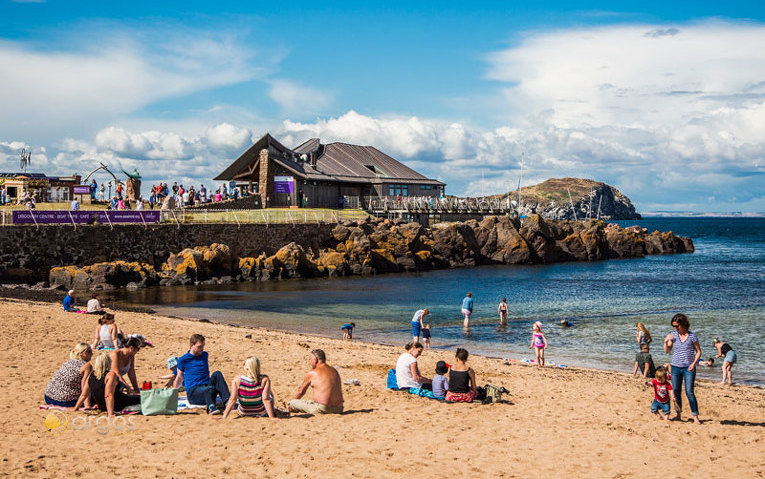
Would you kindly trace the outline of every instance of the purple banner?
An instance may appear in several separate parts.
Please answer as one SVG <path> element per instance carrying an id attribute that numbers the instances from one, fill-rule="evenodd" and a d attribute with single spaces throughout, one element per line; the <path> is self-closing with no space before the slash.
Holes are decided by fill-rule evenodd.
<path id="1" fill-rule="evenodd" d="M 36 223 L 45 224 L 65 224 L 63 223 L 88 224 L 97 221 L 102 224 L 115 223 L 156 223 L 160 221 L 160 211 L 134 211 L 136 210 L 96 211 L 91 210 L 85 211 L 49 210 L 48 211 L 28 210 L 17 210 L 12 212 L 13 224 L 32 224 Z"/>
<path id="2" fill-rule="evenodd" d="M 278 193 L 291 194 L 294 192 L 294 178 L 291 176 L 274 176 L 274 193 Z"/>
<path id="3" fill-rule="evenodd" d="M 90 186 L 86 185 L 82 186 L 73 186 L 73 194 L 84 194 L 88 195 L 91 194 Z"/>

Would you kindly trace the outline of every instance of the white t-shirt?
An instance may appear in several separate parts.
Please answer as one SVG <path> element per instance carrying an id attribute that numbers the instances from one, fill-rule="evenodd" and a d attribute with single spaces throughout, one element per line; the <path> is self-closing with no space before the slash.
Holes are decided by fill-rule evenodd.
<path id="1" fill-rule="evenodd" d="M 415 381 L 411 371 L 411 364 L 416 363 L 417 359 L 409 353 L 405 352 L 399 357 L 396 364 L 396 372 L 397 384 L 399 388 L 417 388 L 421 387 L 421 384 Z"/>
<path id="2" fill-rule="evenodd" d="M 102 311 L 102 308 L 100 303 L 98 299 L 94 298 L 93 298 L 88 301 L 87 306 L 87 312 L 91 313 L 92 312 Z"/>
<path id="3" fill-rule="evenodd" d="M 424 313 L 424 310 L 422 309 L 416 311 L 412 319 L 412 322 L 419 322 L 421 318 Z"/>

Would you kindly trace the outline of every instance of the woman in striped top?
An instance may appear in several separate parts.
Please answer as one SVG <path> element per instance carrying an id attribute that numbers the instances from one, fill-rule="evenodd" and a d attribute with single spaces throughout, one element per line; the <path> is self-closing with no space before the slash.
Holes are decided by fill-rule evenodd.
<path id="1" fill-rule="evenodd" d="M 676 314 L 672 319 L 672 326 L 675 330 L 664 339 L 664 352 L 672 354 L 671 366 L 672 386 L 677 402 L 676 420 L 681 420 L 682 403 L 681 386 L 685 381 L 685 391 L 695 424 L 700 424 L 698 417 L 698 407 L 694 392 L 694 385 L 696 372 L 695 367 L 701 356 L 701 349 L 697 336 L 689 330 L 689 319 L 683 314 Z"/>
<path id="2" fill-rule="evenodd" d="M 260 374 L 260 360 L 255 357 L 248 357 L 244 364 L 244 369 L 247 374 L 235 377 L 231 384 L 231 395 L 222 418 L 227 418 L 236 406 L 236 413 L 240 416 L 268 417 L 275 420 L 270 380 L 267 376 Z"/>

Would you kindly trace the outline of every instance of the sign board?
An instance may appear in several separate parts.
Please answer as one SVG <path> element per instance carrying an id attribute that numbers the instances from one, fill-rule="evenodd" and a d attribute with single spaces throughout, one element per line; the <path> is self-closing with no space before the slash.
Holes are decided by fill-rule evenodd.
<path id="1" fill-rule="evenodd" d="M 274 176 L 274 193 L 279 193 L 294 194 L 294 178 L 291 176 Z"/>
<path id="2" fill-rule="evenodd" d="M 86 185 L 79 185 L 77 186 L 73 186 L 73 194 L 85 194 L 90 195 L 91 193 L 90 186 Z"/>
<path id="3" fill-rule="evenodd" d="M 35 222 L 39 224 L 70 224 L 73 222 L 76 224 L 88 224 L 97 221 L 102 224 L 115 223 L 156 223 L 160 221 L 160 211 L 142 211 L 128 210 L 104 211 L 82 210 L 78 211 L 56 210 L 45 211 L 27 210 L 17 210 L 12 212 L 12 219 L 14 224 L 34 224 Z"/>

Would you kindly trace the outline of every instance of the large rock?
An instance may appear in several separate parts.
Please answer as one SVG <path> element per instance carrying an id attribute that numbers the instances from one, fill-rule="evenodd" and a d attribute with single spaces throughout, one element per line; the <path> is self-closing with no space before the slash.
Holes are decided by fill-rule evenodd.
<path id="1" fill-rule="evenodd" d="M 93 290 L 112 289 L 126 286 L 130 283 L 134 283 L 139 287 L 158 285 L 161 277 L 151 265 L 144 263 L 116 261 L 100 263 L 83 267 L 66 266 L 52 268 L 49 273 L 49 284 L 54 288 L 85 290 Z"/>
<path id="2" fill-rule="evenodd" d="M 441 262 L 453 267 L 475 266 L 480 264 L 482 256 L 479 245 L 476 240 L 474 230 L 468 225 L 464 223 L 439 223 L 431 227 L 434 244 L 433 249 L 434 256 L 441 259 Z"/>
<path id="3" fill-rule="evenodd" d="M 282 268 L 281 277 L 294 278 L 305 278 L 318 276 L 318 270 L 315 264 L 309 260 L 304 249 L 294 241 L 279 249 L 275 255 L 276 260 L 273 264 L 279 264 Z"/>
<path id="4" fill-rule="evenodd" d="M 185 284 L 198 281 L 203 281 L 232 274 L 232 259 L 230 250 L 227 245 L 215 243 L 209 246 L 201 246 L 193 248 L 187 248 L 176 254 L 171 254 L 167 261 L 162 266 L 162 270 L 176 281 Z"/>

